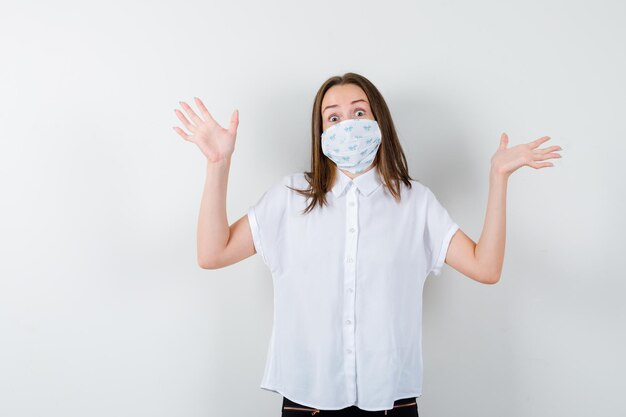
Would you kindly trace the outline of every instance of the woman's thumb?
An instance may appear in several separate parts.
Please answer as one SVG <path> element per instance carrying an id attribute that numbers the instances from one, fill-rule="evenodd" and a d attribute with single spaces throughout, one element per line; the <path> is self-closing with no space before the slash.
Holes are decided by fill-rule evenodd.
<path id="1" fill-rule="evenodd" d="M 237 129 L 239 122 L 239 114 L 238 109 L 235 109 L 231 116 L 229 130 L 234 133 L 238 130 Z"/>

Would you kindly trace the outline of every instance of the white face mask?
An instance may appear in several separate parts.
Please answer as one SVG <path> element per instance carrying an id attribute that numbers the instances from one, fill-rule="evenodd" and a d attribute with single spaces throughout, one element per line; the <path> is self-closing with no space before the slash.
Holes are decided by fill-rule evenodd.
<path id="1" fill-rule="evenodd" d="M 322 152 L 329 158 L 336 163 L 339 168 L 347 170 L 352 173 L 358 173 L 362 171 L 372 163 L 381 142 L 381 134 L 379 126 L 375 120 L 367 119 L 349 119 L 330 126 L 321 135 Z"/>

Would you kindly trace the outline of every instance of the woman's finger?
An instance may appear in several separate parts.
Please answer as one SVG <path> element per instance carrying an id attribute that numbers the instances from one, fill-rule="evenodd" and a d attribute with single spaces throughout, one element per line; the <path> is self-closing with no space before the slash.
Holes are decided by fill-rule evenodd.
<path id="1" fill-rule="evenodd" d="M 183 139 L 191 142 L 190 137 L 192 137 L 178 127 L 173 127 L 174 131 L 176 131 Z"/>
<path id="2" fill-rule="evenodd" d="M 193 110 L 188 104 L 182 101 L 180 103 L 183 108 L 189 117 L 190 117 L 191 121 L 197 125 L 201 124 L 203 121 Z"/>
<path id="3" fill-rule="evenodd" d="M 239 123 L 239 113 L 237 108 L 232 114 L 231 117 L 230 121 L 229 130 L 231 133 L 236 133 L 237 128 Z"/>
<path id="4" fill-rule="evenodd" d="M 555 145 L 547 148 L 541 149 L 534 149 L 533 152 L 536 153 L 546 153 L 562 150 L 560 146 Z"/>
<path id="5" fill-rule="evenodd" d="M 194 97 L 196 104 L 200 110 L 206 121 L 213 123 L 217 123 L 216 122 L 202 101 L 198 97 Z"/>
<path id="6" fill-rule="evenodd" d="M 499 147 L 501 149 L 506 149 L 506 148 L 508 144 L 508 136 L 507 134 L 503 132 L 501 135 Z"/>
<path id="7" fill-rule="evenodd" d="M 548 136 L 544 136 L 528 143 L 531 149 L 537 148 L 539 146 L 543 143 L 550 139 L 550 137 Z"/>
<path id="8" fill-rule="evenodd" d="M 529 164 L 532 168 L 538 169 L 541 168 L 554 166 L 554 164 L 550 162 L 538 162 L 534 161 Z"/>
<path id="9" fill-rule="evenodd" d="M 180 110 L 176 109 L 175 108 L 175 113 L 178 118 L 190 132 L 194 133 L 195 131 L 195 127 L 185 116 Z"/>
<path id="10" fill-rule="evenodd" d="M 535 161 L 539 161 L 548 159 L 557 158 L 561 158 L 561 155 L 557 153 L 548 153 L 544 154 L 535 154 L 533 157 Z"/>

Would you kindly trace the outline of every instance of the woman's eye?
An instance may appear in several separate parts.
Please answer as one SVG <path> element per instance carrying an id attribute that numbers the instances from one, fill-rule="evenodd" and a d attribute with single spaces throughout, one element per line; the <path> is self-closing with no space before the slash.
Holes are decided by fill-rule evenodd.
<path id="1" fill-rule="evenodd" d="M 362 112 L 364 116 L 365 111 L 363 110 L 358 110 L 354 113 L 356 114 L 360 112 Z"/>
<path id="2" fill-rule="evenodd" d="M 332 122 L 336 120 L 333 120 L 333 118 L 337 118 L 338 117 L 334 115 L 330 117 L 329 120 L 330 121 Z"/>

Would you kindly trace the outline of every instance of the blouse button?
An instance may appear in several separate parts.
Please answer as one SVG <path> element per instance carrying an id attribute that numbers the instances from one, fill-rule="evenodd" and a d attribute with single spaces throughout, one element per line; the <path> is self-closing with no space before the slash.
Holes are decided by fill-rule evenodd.
<path id="1" fill-rule="evenodd" d="M 351 324 L 351 322 L 352 321 L 348 320 L 347 319 L 346 324 L 350 325 L 348 324 Z"/>
<path id="2" fill-rule="evenodd" d="M 350 288 L 348 290 L 350 293 L 354 291 L 352 290 L 354 289 Z"/>
<path id="3" fill-rule="evenodd" d="M 355 232 L 355 228 L 350 228 L 349 231 L 353 233 Z"/>
<path id="4" fill-rule="evenodd" d="M 348 257 L 347 262 L 353 262 L 353 258 L 349 258 Z"/>
<path id="5" fill-rule="evenodd" d="M 350 353 L 353 351 L 350 349 L 345 350 L 348 352 L 346 353 Z"/>
<path id="6" fill-rule="evenodd" d="M 349 202 L 350 207 L 351 206 L 354 206 L 356 204 L 353 202 Z"/>

